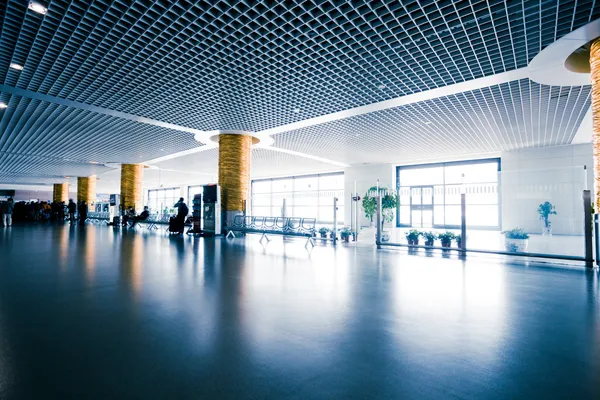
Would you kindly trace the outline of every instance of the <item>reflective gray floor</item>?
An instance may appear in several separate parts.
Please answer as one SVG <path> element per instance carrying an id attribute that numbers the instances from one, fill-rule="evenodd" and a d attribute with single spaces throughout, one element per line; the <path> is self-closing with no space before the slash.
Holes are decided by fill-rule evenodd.
<path id="1" fill-rule="evenodd" d="M 250 398 L 331 399 L 335 398 L 470 399 L 600 399 L 600 315 L 598 273 L 584 270 L 512 265 L 478 259 L 466 261 L 412 256 L 393 250 L 317 247 L 309 256 L 301 241 L 272 241 L 264 251 L 255 236 L 230 242 L 118 231 L 105 227 L 72 227 L 66 226 L 17 226 L 0 232 L 0 399 L 198 399 Z"/>

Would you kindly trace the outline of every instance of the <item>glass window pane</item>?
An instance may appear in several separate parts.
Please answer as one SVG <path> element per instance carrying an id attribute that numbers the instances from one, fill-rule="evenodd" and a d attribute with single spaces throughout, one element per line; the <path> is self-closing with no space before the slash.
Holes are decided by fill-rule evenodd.
<path id="1" fill-rule="evenodd" d="M 411 223 L 410 216 L 410 206 L 400 206 L 400 211 L 399 216 L 400 224 L 403 224 L 408 225 Z"/>
<path id="2" fill-rule="evenodd" d="M 292 192 L 293 188 L 293 180 L 291 179 L 277 179 L 279 180 L 274 180 L 272 183 L 272 189 L 273 193 L 290 192 Z"/>
<path id="3" fill-rule="evenodd" d="M 252 205 L 255 206 L 271 206 L 271 198 L 270 194 L 257 194 L 252 197 Z"/>
<path id="4" fill-rule="evenodd" d="M 294 191 L 314 191 L 318 190 L 318 177 L 306 177 L 304 178 L 296 178 L 294 181 Z"/>
<path id="5" fill-rule="evenodd" d="M 254 181 L 252 184 L 252 192 L 255 193 L 267 193 L 271 192 L 271 182 L 272 181 L 269 180 L 265 181 Z"/>
<path id="6" fill-rule="evenodd" d="M 319 190 L 333 190 L 335 189 L 340 190 L 344 190 L 344 174 L 337 174 L 335 175 L 328 175 L 319 177 Z"/>
<path id="7" fill-rule="evenodd" d="M 400 169 L 400 173 L 399 182 L 401 186 L 416 186 L 425 185 L 442 184 L 444 178 L 443 171 L 443 167 L 425 167 L 421 168 L 416 168 Z"/>

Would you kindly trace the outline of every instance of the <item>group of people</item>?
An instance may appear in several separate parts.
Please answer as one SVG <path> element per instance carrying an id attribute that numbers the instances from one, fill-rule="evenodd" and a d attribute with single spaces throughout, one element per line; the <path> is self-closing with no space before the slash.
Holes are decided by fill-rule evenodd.
<path id="1" fill-rule="evenodd" d="M 64 221 L 67 214 L 70 221 L 74 225 L 77 221 L 77 215 L 79 218 L 79 224 L 83 225 L 87 217 L 88 208 L 87 203 L 83 200 L 78 206 L 72 199 L 66 204 L 62 202 L 31 201 L 27 202 L 23 201 L 15 202 L 13 198 L 8 199 L 0 202 L 0 212 L 2 225 L 6 227 L 11 226 L 14 220 L 19 222 L 32 221 Z"/>
<path id="2" fill-rule="evenodd" d="M 9 198 L 5 201 L 0 202 L 0 213 L 2 226 L 7 227 L 11 226 L 14 219 L 18 221 L 64 221 L 67 216 L 71 224 L 76 224 L 78 219 L 79 225 L 84 225 L 88 214 L 88 206 L 86 200 L 77 204 L 71 198 L 67 204 L 63 202 L 43 202 L 36 201 L 24 202 L 25 201 L 15 202 L 13 198 Z M 189 213 L 189 209 L 184 201 L 183 197 L 174 206 L 177 210 L 177 215 L 170 220 L 169 227 L 172 232 L 183 232 L 186 218 Z M 134 227 L 137 223 L 148 219 L 150 215 L 148 206 L 145 206 L 143 210 L 138 216 L 133 208 L 130 208 L 123 217 L 122 222 L 123 226 L 129 226 Z"/>
<path id="3" fill-rule="evenodd" d="M 189 213 L 189 209 L 184 201 L 183 196 L 174 206 L 177 210 L 177 214 L 175 217 L 171 217 L 169 224 L 169 229 L 173 232 L 183 233 L 186 218 Z M 122 225 L 125 227 L 129 226 L 133 228 L 138 222 L 147 220 L 149 218 L 150 214 L 148 206 L 144 206 L 144 210 L 138 216 L 132 206 L 125 214 L 122 219 Z"/>

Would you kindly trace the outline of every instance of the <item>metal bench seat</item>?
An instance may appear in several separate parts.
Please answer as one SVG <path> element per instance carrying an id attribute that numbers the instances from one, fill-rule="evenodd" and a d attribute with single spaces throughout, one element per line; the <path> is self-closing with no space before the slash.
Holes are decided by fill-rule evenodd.
<path id="1" fill-rule="evenodd" d="M 231 237 L 235 238 L 235 232 L 262 234 L 260 242 L 264 240 L 270 241 L 268 235 L 278 235 L 287 236 L 308 237 L 305 247 L 310 244 L 314 247 L 313 237 L 316 231 L 316 218 L 284 217 L 270 217 L 250 216 L 237 215 L 230 226 L 225 227 L 227 234 L 227 238 Z"/>

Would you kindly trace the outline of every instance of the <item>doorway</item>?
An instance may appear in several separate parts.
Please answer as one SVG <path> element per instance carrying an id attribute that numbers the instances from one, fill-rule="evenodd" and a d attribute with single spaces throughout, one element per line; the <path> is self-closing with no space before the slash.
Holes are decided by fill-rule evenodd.
<path id="1" fill-rule="evenodd" d="M 411 186 L 410 195 L 411 227 L 418 228 L 432 228 L 434 219 L 433 197 L 434 193 L 433 186 Z"/>

